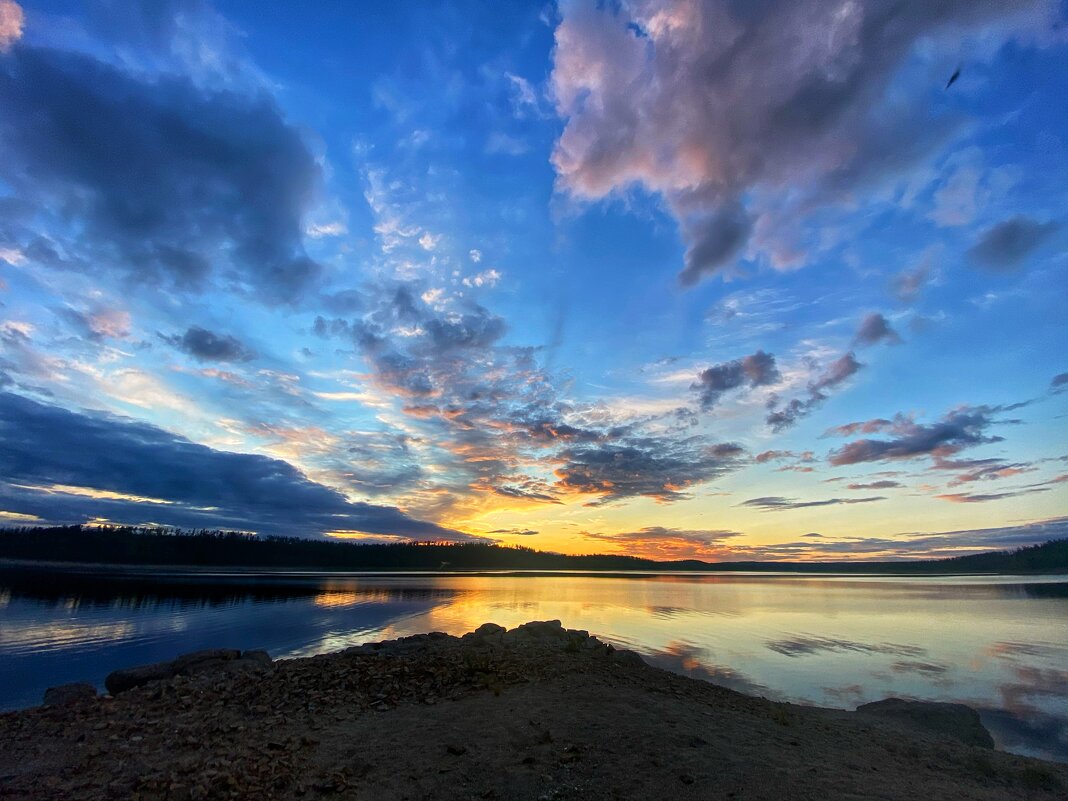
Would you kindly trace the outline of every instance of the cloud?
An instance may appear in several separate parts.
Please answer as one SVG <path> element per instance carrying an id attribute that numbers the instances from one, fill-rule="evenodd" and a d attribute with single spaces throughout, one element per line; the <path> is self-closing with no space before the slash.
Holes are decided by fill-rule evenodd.
<path id="1" fill-rule="evenodd" d="M 964 407 L 947 413 L 940 421 L 929 424 L 919 424 L 902 415 L 897 416 L 891 429 L 895 436 L 889 439 L 859 439 L 831 452 L 829 462 L 836 466 L 892 460 L 905 460 L 926 457 L 946 458 L 968 447 L 1001 441 L 1000 437 L 987 435 L 986 430 L 993 422 L 990 416 L 991 410 L 986 407 Z"/>
<path id="2" fill-rule="evenodd" d="M 860 498 L 835 498 L 812 501 L 804 501 L 778 496 L 766 496 L 747 500 L 738 505 L 757 508 L 763 511 L 782 511 L 813 507 L 860 504 L 886 500 L 884 496 L 875 496 Z"/>
<path id="3" fill-rule="evenodd" d="M 702 278 L 712 275 L 730 263 L 745 246 L 752 231 L 752 220 L 740 204 L 731 204 L 727 207 L 705 215 L 697 215 L 684 222 L 683 227 L 689 245 L 684 255 L 684 268 L 679 275 L 680 283 L 686 287 L 696 285 Z"/>
<path id="4" fill-rule="evenodd" d="M 788 428 L 810 413 L 828 398 L 827 391 L 834 389 L 846 381 L 864 366 L 856 360 L 854 353 L 850 351 L 840 357 L 830 364 L 814 379 L 807 385 L 807 397 L 795 398 L 778 408 L 773 404 L 765 421 L 774 431 L 778 432 Z"/>
<path id="5" fill-rule="evenodd" d="M 495 287 L 502 277 L 501 273 L 494 269 L 489 269 L 476 274 L 472 276 L 465 277 L 461 282 L 468 287 L 484 287 L 482 286 Z"/>
<path id="6" fill-rule="evenodd" d="M 601 504 L 630 497 L 643 496 L 666 502 L 687 498 L 686 489 L 725 475 L 739 468 L 744 451 L 739 446 L 729 443 L 710 445 L 703 438 L 694 437 L 677 440 L 651 437 L 629 437 L 619 442 L 600 445 L 567 448 L 560 455 L 564 463 L 555 470 L 557 485 L 564 492 L 599 495 Z"/>
<path id="7" fill-rule="evenodd" d="M 1031 487 L 1017 490 L 994 493 L 950 493 L 935 495 L 936 498 L 954 503 L 982 503 L 1010 498 L 1018 497 L 1039 492 L 1049 491 L 1049 487 Z"/>
<path id="8" fill-rule="evenodd" d="M 754 387 L 772 385 L 781 381 L 781 375 L 776 366 L 774 356 L 759 350 L 743 358 L 721 363 L 708 368 L 699 373 L 697 382 L 691 385 L 690 389 L 698 393 L 701 408 L 707 411 L 715 405 L 724 392 L 743 386 Z"/>
<path id="9" fill-rule="evenodd" d="M 1058 227 L 1057 223 L 1049 222 L 1042 223 L 1024 216 L 1016 216 L 1003 221 L 987 229 L 981 236 L 979 240 L 968 252 L 969 257 L 978 265 L 994 271 L 1009 271 L 1018 268 L 1026 258 L 1030 254 L 1051 237 Z"/>
<path id="10" fill-rule="evenodd" d="M 664 559 L 697 558 L 711 561 L 856 560 L 936 559 L 1028 546 L 1068 537 L 1068 517 L 1059 517 L 1002 527 L 931 532 L 900 532 L 881 537 L 832 537 L 814 532 L 803 533 L 798 540 L 776 543 L 752 544 L 744 534 L 721 530 L 692 530 L 657 527 L 614 533 L 583 533 L 583 538 L 600 543 L 615 543 L 626 552 Z"/>
<path id="11" fill-rule="evenodd" d="M 20 5 L 12 0 L 0 0 L 0 52 L 5 52 L 23 36 L 24 14 Z"/>
<path id="12" fill-rule="evenodd" d="M 909 4 L 886 0 L 844 4 L 830 0 L 769 0 L 758 5 L 707 0 L 632 0 L 623 3 L 561 2 L 550 81 L 558 113 L 566 122 L 552 155 L 560 190 L 578 199 L 595 200 L 636 187 L 661 195 L 678 222 L 687 245 L 681 280 L 686 286 L 728 267 L 747 246 L 753 229 L 750 197 L 765 188 L 779 193 L 791 181 L 804 186 L 812 198 L 848 190 L 883 173 L 901 171 L 942 142 L 955 123 L 922 115 L 919 99 L 907 107 L 887 97 L 886 87 L 921 39 L 927 48 L 958 47 L 961 36 L 974 29 L 987 39 L 1003 41 L 1021 30 L 1041 28 L 1057 17 L 1054 0 L 1007 4 L 993 0 Z"/>
<path id="13" fill-rule="evenodd" d="M 80 334 L 90 340 L 97 342 L 107 339 L 124 339 L 130 335 L 131 317 L 125 310 L 97 307 L 86 313 L 70 307 L 64 307 L 56 311 L 58 315 L 78 330 Z"/>
<path id="14" fill-rule="evenodd" d="M 530 529 L 521 529 L 513 528 L 511 529 L 498 529 L 487 532 L 490 534 L 501 534 L 511 536 L 534 536 L 539 534 L 538 531 Z"/>
<path id="15" fill-rule="evenodd" d="M 809 451 L 797 452 L 785 450 L 770 450 L 759 453 L 754 457 L 754 461 L 758 464 L 791 460 L 795 462 L 794 465 L 781 468 L 778 470 L 793 469 L 799 469 L 799 465 L 811 464 L 816 461 L 814 451 Z"/>
<path id="16" fill-rule="evenodd" d="M 1068 386 L 1068 372 L 1067 372 L 1056 375 L 1051 381 L 1050 386 L 1051 391 L 1059 392 L 1064 391 L 1064 387 Z"/>
<path id="17" fill-rule="evenodd" d="M 901 338 L 893 329 L 885 317 L 880 313 L 873 312 L 867 315 L 863 320 L 855 336 L 855 343 L 862 346 L 873 345 L 884 341 L 890 344 L 897 344 L 901 343 Z"/>
<path id="18" fill-rule="evenodd" d="M 961 469 L 965 470 L 950 481 L 950 486 L 954 486 L 981 481 L 997 480 L 1035 471 L 1038 468 L 1029 463 L 1009 463 L 999 459 L 986 459 L 982 460 L 937 460 L 933 467 L 937 469 Z"/>
<path id="19" fill-rule="evenodd" d="M 698 436 L 678 438 L 678 408 L 650 415 L 611 411 L 596 403 L 577 404 L 562 397 L 554 378 L 537 364 L 537 348 L 504 345 L 505 321 L 469 299 L 453 298 L 440 306 L 430 306 L 414 285 L 368 286 L 362 314 L 352 320 L 318 318 L 313 329 L 321 336 L 348 339 L 370 368 L 367 378 L 378 388 L 403 403 L 401 411 L 424 430 L 441 460 L 435 473 L 438 488 L 449 492 L 434 498 L 434 504 L 478 504 L 493 496 L 534 503 L 560 503 L 567 495 L 592 495 L 591 503 L 607 503 L 641 495 L 665 502 L 687 497 L 686 489 L 741 467 L 744 450 L 738 446 Z"/>
<path id="20" fill-rule="evenodd" d="M 202 362 L 208 361 L 221 362 L 240 362 L 252 360 L 257 355 L 233 336 L 218 334 L 198 326 L 190 326 L 183 335 L 161 336 L 164 341 Z"/>
<path id="21" fill-rule="evenodd" d="M 905 270 L 897 274 L 891 281 L 891 290 L 898 300 L 904 303 L 912 303 L 916 301 L 924 287 L 931 278 L 932 270 L 929 264 L 925 262 L 912 269 Z"/>
<path id="22" fill-rule="evenodd" d="M 889 430 L 895 425 L 893 421 L 881 418 L 864 421 L 855 422 L 834 427 L 826 430 L 822 436 L 824 437 L 833 436 L 852 436 L 858 433 L 875 433 L 881 431 Z"/>
<path id="23" fill-rule="evenodd" d="M 904 485 L 899 482 L 891 480 L 879 480 L 874 482 L 864 483 L 851 483 L 847 485 L 847 489 L 852 490 L 878 490 L 903 487 Z"/>
<path id="24" fill-rule="evenodd" d="M 317 277 L 321 268 L 304 253 L 302 218 L 314 200 L 321 180 L 320 169 L 295 128 L 288 125 L 276 104 L 263 93 L 245 94 L 199 87 L 188 78 L 166 73 L 155 78 L 139 77 L 85 55 L 20 46 L 0 67 L 0 176 L 21 199 L 39 209 L 42 222 L 26 257 L 95 270 L 111 263 L 138 282 L 187 290 L 203 290 L 213 276 L 243 285 L 268 302 L 294 301 Z M 75 228 L 50 213 L 59 207 L 80 222 Z M 61 261 L 57 247 L 70 255 Z"/>
<path id="25" fill-rule="evenodd" d="M 0 507 L 16 513 L 36 515 L 51 522 L 83 522 L 100 518 L 119 523 L 155 523 L 185 527 L 215 527 L 256 531 L 265 534 L 316 536 L 340 530 L 415 539 L 473 539 L 468 535 L 410 517 L 395 507 L 351 501 L 336 490 L 312 481 L 285 461 L 259 455 L 221 451 L 191 441 L 151 425 L 97 413 L 76 413 L 8 393 L 0 393 Z"/>
<path id="26" fill-rule="evenodd" d="M 743 536 L 738 532 L 727 530 L 689 530 L 652 526 L 635 531 L 614 533 L 582 532 L 581 536 L 585 539 L 600 544 L 608 544 L 628 555 L 658 560 L 703 559 L 721 559 L 731 555 L 729 547 L 725 547 L 725 542 Z"/>

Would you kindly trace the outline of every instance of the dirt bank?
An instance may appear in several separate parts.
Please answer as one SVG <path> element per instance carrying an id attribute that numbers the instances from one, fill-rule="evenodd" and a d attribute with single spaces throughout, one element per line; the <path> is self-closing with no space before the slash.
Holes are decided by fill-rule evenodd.
<path id="1" fill-rule="evenodd" d="M 614 650 L 581 632 L 567 632 L 554 623 L 537 623 L 507 632 L 488 625 L 462 639 L 435 633 L 311 658 L 270 662 L 266 655 L 223 652 L 123 674 L 109 681 L 116 697 L 93 697 L 90 691 L 52 694 L 53 705 L 0 715 L 0 797 L 23 799 L 368 799 L 789 799 L 1064 799 L 1068 790 L 1068 767 L 997 752 L 983 746 L 983 730 L 966 708 L 892 704 L 862 714 L 774 703 L 645 666 L 635 654 Z"/>

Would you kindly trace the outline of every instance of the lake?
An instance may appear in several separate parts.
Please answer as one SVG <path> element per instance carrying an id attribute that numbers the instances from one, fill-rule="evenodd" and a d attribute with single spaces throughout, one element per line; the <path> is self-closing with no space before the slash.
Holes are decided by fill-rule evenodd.
<path id="1" fill-rule="evenodd" d="M 639 651 L 657 665 L 745 692 L 775 699 L 846 708 L 890 696 L 963 702 L 977 708 L 1001 749 L 1068 762 L 1068 576 L 871 577 L 782 574 L 355 574 L 143 573 L 139 572 L 40 574 L 0 571 L 0 709 L 37 705 L 48 686 L 74 681 L 101 682 L 115 668 L 169 659 L 186 652 L 209 647 L 266 648 L 274 658 L 312 655 L 365 642 L 434 630 L 462 634 L 489 620 L 510 627 L 534 619 L 560 619 L 566 627 L 585 629 L 614 644 Z"/>

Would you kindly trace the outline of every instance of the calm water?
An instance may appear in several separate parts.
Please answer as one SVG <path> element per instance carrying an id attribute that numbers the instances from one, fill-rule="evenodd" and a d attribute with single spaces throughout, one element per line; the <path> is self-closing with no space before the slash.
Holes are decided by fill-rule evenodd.
<path id="1" fill-rule="evenodd" d="M 71 576 L 45 581 L 0 573 L 0 709 L 38 704 L 46 687 L 79 679 L 101 684 L 109 671 L 206 647 L 266 648 L 275 658 L 310 655 L 359 643 L 432 630 L 461 634 L 488 620 L 510 627 L 533 619 L 559 619 L 568 627 L 587 629 L 609 641 L 641 651 L 662 666 L 749 693 L 843 708 L 892 695 L 963 702 L 978 708 L 1001 748 L 1068 762 L 1068 577 L 841 577 L 753 574 L 715 575 L 421 575 L 415 576 L 288 574 L 281 580 L 221 573 L 147 578 L 125 575 Z"/>

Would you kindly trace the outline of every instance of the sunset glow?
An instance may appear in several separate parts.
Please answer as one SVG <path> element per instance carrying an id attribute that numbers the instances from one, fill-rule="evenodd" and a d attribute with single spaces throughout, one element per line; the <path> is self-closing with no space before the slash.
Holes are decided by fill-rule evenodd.
<path id="1" fill-rule="evenodd" d="M 1058 1 L 919 3 L 892 26 L 876 23 L 894 3 L 768 2 L 759 18 L 698 0 L 531 3 L 358 4 L 124 3 L 0 0 L 0 523 L 141 523 L 364 541 L 484 540 L 566 553 L 619 553 L 664 560 L 792 560 L 953 556 L 1068 537 L 1068 234 L 1064 214 L 1068 169 L 1068 26 Z"/>

